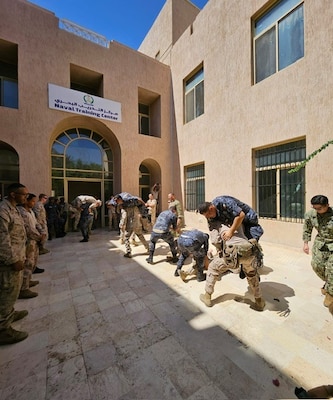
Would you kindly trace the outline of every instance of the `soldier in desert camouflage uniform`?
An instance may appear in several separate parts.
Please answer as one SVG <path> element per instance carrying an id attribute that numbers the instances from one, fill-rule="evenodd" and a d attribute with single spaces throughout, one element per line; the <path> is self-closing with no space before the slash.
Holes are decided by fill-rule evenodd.
<path id="1" fill-rule="evenodd" d="M 37 227 L 38 224 L 34 213 L 32 210 L 35 204 L 36 200 L 36 195 L 32 194 L 29 194 L 26 200 L 25 204 L 18 207 L 24 222 L 25 227 L 27 236 L 26 249 L 26 257 L 22 284 L 19 296 L 20 299 L 24 299 L 36 297 L 38 293 L 30 290 L 30 287 L 35 286 L 40 282 L 38 280 L 34 281 L 31 279 L 33 271 L 36 268 L 39 254 L 39 243 L 45 238 L 46 234 L 41 234 Z"/>
<path id="2" fill-rule="evenodd" d="M 39 243 L 39 254 L 45 254 L 49 253 L 49 250 L 45 248 L 45 243 L 48 238 L 48 231 L 46 213 L 44 205 L 47 201 L 48 197 L 46 194 L 42 193 L 40 194 L 39 195 L 39 199 L 36 203 L 33 208 L 38 224 L 38 228 L 44 239 L 40 242 Z"/>
<path id="3" fill-rule="evenodd" d="M 7 190 L 7 196 L 0 204 L 0 345 L 10 344 L 18 342 L 25 339 L 28 335 L 28 333 L 15 330 L 11 327 L 12 322 L 19 320 L 28 314 L 27 310 L 17 311 L 14 310 L 14 305 L 18 297 L 21 285 L 25 258 L 25 254 L 26 234 L 22 218 L 17 208 L 17 204 L 24 204 L 28 191 L 22 184 L 17 183 L 9 186 Z"/>
<path id="4" fill-rule="evenodd" d="M 212 260 L 209 265 L 206 277 L 205 294 L 200 295 L 200 300 L 205 303 L 208 308 L 212 306 L 211 296 L 213 293 L 216 282 L 224 275 L 230 272 L 239 274 L 240 270 L 244 273 L 255 299 L 255 304 L 251 307 L 258 311 L 263 311 L 265 306 L 265 302 L 262 296 L 259 276 L 257 270 L 257 265 L 255 261 L 257 241 L 253 239 L 248 240 L 244 233 L 243 225 L 240 225 L 229 240 L 222 240 L 221 245 L 222 249 Z M 223 239 L 223 233 L 228 231 L 229 227 L 222 224 L 219 231 L 222 239 Z"/>
<path id="5" fill-rule="evenodd" d="M 312 251 L 312 259 L 311 264 L 314 271 L 320 279 L 324 280 L 324 285 L 321 292 L 325 295 L 324 306 L 328 307 L 331 314 L 333 314 L 333 210 L 329 205 L 328 197 L 321 195 L 315 195 L 311 200 L 312 210 L 305 213 L 305 219 L 303 227 L 303 251 L 307 254 L 309 254 L 309 247 L 308 243 L 311 239 L 313 228 L 317 229 L 317 234 L 314 240 Z"/>

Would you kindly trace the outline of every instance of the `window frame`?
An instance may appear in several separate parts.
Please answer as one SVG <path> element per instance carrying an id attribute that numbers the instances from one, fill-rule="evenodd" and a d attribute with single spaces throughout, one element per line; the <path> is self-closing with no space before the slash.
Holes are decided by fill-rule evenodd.
<path id="1" fill-rule="evenodd" d="M 288 222 L 303 222 L 305 207 L 305 195 L 306 191 L 305 184 L 305 168 L 301 168 L 298 172 L 288 173 L 290 169 L 294 168 L 302 162 L 306 157 L 306 139 L 299 139 L 280 144 L 276 144 L 265 148 L 253 149 L 255 182 L 255 204 L 260 218 Z"/>
<path id="2" fill-rule="evenodd" d="M 139 134 L 150 136 L 151 129 L 150 128 L 150 106 L 146 104 L 142 103 L 138 103 L 138 122 Z M 148 131 L 146 132 L 143 131 L 143 126 L 142 122 L 144 118 L 145 119 L 148 121 Z M 148 111 L 148 113 L 146 113 L 142 112 L 142 106 L 147 107 Z M 140 108 L 141 105 L 141 110 Z"/>
<path id="3" fill-rule="evenodd" d="M 186 124 L 197 118 L 204 113 L 204 67 L 202 63 L 201 65 L 192 72 L 188 77 L 184 79 L 183 83 L 184 97 L 184 124 Z M 189 115 L 189 110 L 188 110 L 190 95 L 194 94 L 193 95 L 193 107 L 191 115 Z M 202 93 L 198 92 L 202 87 Z"/>
<path id="4" fill-rule="evenodd" d="M 254 84 L 257 84 L 287 67 L 304 57 L 305 50 L 304 48 L 305 44 L 304 37 L 304 0 L 280 0 L 254 18 L 253 19 L 253 36 L 252 40 L 253 54 L 253 80 Z M 280 32 L 279 27 L 282 21 L 289 17 L 302 7 L 303 18 L 302 33 L 303 33 L 302 54 L 285 65 L 281 67 L 280 62 L 281 47 L 280 44 Z M 263 77 L 257 77 L 257 54 L 256 56 L 258 39 L 263 38 L 267 33 L 274 29 L 274 51 L 274 66 L 274 72 L 268 72 L 268 74 Z M 257 27 L 261 22 L 263 22 L 262 27 Z M 256 32 L 257 28 L 259 32 Z"/>
<path id="5" fill-rule="evenodd" d="M 199 204 L 205 201 L 205 164 L 206 163 L 202 162 L 197 164 L 185 166 L 184 169 L 185 197 L 184 195 L 185 201 L 185 209 L 188 211 L 196 211 Z M 189 172 L 196 174 L 196 176 L 190 176 Z M 194 190 L 194 192 L 189 192 L 189 189 Z M 201 192 L 200 189 L 200 184 L 201 186 Z"/>

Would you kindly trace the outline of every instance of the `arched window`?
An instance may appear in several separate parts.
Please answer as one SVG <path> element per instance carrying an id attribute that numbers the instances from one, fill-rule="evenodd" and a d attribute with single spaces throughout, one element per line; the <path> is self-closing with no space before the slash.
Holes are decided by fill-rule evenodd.
<path id="1" fill-rule="evenodd" d="M 54 190 L 56 196 L 64 195 L 64 184 L 66 180 L 79 180 L 100 181 L 104 183 L 104 192 L 106 196 L 113 194 L 113 156 L 111 148 L 105 139 L 96 132 L 83 128 L 72 128 L 61 133 L 56 139 L 53 144 L 51 153 L 52 161 L 52 190 Z"/>

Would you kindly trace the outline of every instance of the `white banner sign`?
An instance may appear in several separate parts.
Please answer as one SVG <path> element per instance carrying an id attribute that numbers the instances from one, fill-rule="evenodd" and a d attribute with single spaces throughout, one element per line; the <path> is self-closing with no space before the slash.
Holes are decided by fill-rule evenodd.
<path id="1" fill-rule="evenodd" d="M 49 83 L 48 86 L 49 104 L 49 108 L 72 113 L 103 119 L 116 122 L 121 122 L 121 103 L 109 100 L 74 90 L 62 87 Z"/>

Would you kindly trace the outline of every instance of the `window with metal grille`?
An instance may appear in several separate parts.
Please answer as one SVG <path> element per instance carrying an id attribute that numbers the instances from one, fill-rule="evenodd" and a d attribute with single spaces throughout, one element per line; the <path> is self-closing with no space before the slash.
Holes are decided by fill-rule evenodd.
<path id="1" fill-rule="evenodd" d="M 304 56 L 304 6 L 302 1 L 298 0 L 281 0 L 264 14 L 254 21 L 254 35 L 253 40 L 254 52 L 254 76 L 255 84 L 288 66 Z"/>
<path id="2" fill-rule="evenodd" d="M 204 72 L 203 68 L 199 68 L 201 69 L 195 73 L 189 78 L 185 82 L 184 88 L 185 92 L 185 123 L 186 123 L 198 117 L 204 113 Z"/>
<path id="3" fill-rule="evenodd" d="M 301 168 L 298 172 L 290 173 L 288 171 L 296 166 L 306 158 L 306 144 L 305 140 L 300 140 L 255 151 L 256 191 L 256 208 L 261 218 L 269 218 L 291 222 L 301 222 L 303 218 L 305 210 L 305 169 Z"/>
<path id="4" fill-rule="evenodd" d="M 186 210 L 191 211 L 195 211 L 198 207 L 199 204 L 205 201 L 205 168 L 204 164 L 199 164 L 194 166 L 185 167 L 185 198 Z"/>

